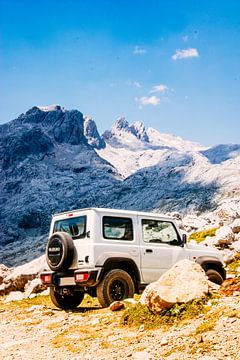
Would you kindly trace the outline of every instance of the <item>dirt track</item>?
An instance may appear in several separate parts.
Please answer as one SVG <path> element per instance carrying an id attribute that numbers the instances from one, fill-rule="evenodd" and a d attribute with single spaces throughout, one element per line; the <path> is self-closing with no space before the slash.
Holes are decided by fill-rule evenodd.
<path id="1" fill-rule="evenodd" d="M 224 297 L 211 304 L 212 317 L 217 317 L 216 326 L 211 330 L 196 335 L 195 331 L 197 327 L 207 321 L 205 315 L 201 314 L 197 318 L 179 326 L 173 326 L 166 331 L 162 329 L 152 330 L 144 330 L 144 324 L 138 328 L 131 328 L 120 325 L 120 318 L 123 312 L 112 312 L 108 309 L 101 309 L 96 300 L 85 299 L 82 307 L 73 312 L 64 312 L 53 307 L 47 297 L 39 296 L 33 299 L 5 304 L 0 300 L 0 332 L 1 336 L 0 353 L 0 358 L 5 360 L 20 359 L 28 360 L 37 359 L 72 359 L 79 360 L 96 359 L 100 360 L 121 359 L 139 359 L 143 360 L 158 359 L 180 360 L 185 359 L 218 360 L 224 359 L 233 360 L 240 360 L 240 296 Z"/>

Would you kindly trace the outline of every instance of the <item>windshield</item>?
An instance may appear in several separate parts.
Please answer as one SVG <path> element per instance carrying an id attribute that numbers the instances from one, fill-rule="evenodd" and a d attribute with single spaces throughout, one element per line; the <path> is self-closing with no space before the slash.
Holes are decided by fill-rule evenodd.
<path id="1" fill-rule="evenodd" d="M 59 220 L 54 223 L 54 227 L 53 232 L 65 232 L 69 234 L 74 239 L 84 238 L 86 235 L 86 223 L 87 217 L 85 216 L 81 216 L 79 217 L 75 217 L 75 218 Z"/>

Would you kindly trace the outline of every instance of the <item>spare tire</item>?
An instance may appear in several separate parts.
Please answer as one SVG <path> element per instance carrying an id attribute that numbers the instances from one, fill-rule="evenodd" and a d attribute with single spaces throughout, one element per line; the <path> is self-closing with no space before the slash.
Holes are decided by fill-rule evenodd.
<path id="1" fill-rule="evenodd" d="M 58 270 L 67 270 L 71 264 L 73 260 L 74 252 L 74 246 L 72 238 L 68 233 L 62 232 L 55 232 L 49 239 L 47 245 L 46 252 L 46 256 L 47 262 L 51 270 L 55 271 Z"/>

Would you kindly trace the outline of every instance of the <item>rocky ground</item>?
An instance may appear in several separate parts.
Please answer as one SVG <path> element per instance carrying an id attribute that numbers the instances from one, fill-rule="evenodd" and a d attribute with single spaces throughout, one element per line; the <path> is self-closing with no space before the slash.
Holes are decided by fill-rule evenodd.
<path id="1" fill-rule="evenodd" d="M 141 324 L 136 326 L 123 325 L 122 321 L 127 307 L 134 306 L 125 302 L 125 309 L 113 312 L 109 309 L 102 309 L 96 300 L 86 296 L 78 310 L 65 312 L 54 307 L 51 303 L 48 296 L 39 295 L 31 299 L 11 302 L 0 301 L 0 331 L 1 335 L 0 358 L 5 360 L 20 359 L 73 359 L 77 360 L 98 359 L 129 359 L 142 360 L 159 359 L 179 360 L 183 359 L 220 360 L 224 359 L 237 360 L 240 356 L 240 281 L 239 276 L 234 283 L 232 279 L 211 299 L 204 306 L 204 310 L 191 319 L 177 321 L 172 325 L 161 325 L 149 330 L 147 321 L 142 320 Z"/>

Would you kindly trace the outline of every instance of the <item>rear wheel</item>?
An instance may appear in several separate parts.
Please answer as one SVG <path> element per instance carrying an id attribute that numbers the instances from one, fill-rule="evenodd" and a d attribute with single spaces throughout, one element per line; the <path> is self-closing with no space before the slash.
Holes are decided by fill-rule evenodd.
<path id="1" fill-rule="evenodd" d="M 108 272 L 104 277 L 102 281 L 97 288 L 97 296 L 100 303 L 103 307 L 108 307 L 111 303 L 115 301 L 119 301 L 134 296 L 134 284 L 132 279 L 130 275 L 126 272 L 119 269 L 115 269 Z"/>
<path id="2" fill-rule="evenodd" d="M 206 271 L 206 274 L 209 280 L 214 283 L 221 285 L 224 280 L 223 279 L 219 272 L 215 271 L 217 270 L 210 269 Z"/>
<path id="3" fill-rule="evenodd" d="M 82 292 L 74 292 L 71 294 L 66 295 L 62 295 L 56 291 L 55 292 L 54 288 L 50 288 L 50 296 L 51 300 L 56 307 L 67 310 L 68 309 L 73 309 L 77 307 L 82 301 L 84 297 L 84 293 Z"/>

